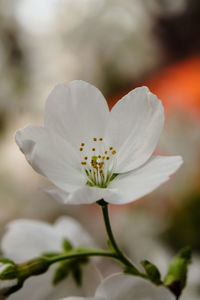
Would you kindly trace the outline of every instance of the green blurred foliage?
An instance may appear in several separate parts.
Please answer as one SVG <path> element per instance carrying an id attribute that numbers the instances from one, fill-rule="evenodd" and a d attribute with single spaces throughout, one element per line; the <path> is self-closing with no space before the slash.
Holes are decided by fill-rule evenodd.
<path id="1" fill-rule="evenodd" d="M 190 196 L 188 196 L 184 199 L 182 199 L 182 204 L 177 207 L 171 213 L 169 225 L 165 232 L 163 234 L 163 238 L 176 250 L 177 250 L 186 245 L 190 245 L 192 249 L 200 253 L 200 192 L 196 191 Z"/>

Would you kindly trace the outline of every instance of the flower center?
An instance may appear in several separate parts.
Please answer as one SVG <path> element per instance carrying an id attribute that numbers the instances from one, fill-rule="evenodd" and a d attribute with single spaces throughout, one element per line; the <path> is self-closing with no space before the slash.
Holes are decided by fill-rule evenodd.
<path id="1" fill-rule="evenodd" d="M 87 143 L 83 142 L 81 143 L 79 148 L 81 159 L 80 163 L 87 180 L 86 184 L 103 188 L 106 188 L 111 180 L 117 175 L 113 173 L 116 159 L 115 157 L 116 151 L 112 146 L 107 146 L 103 140 L 103 138 L 98 138 L 94 137 L 93 139 L 88 141 Z"/>

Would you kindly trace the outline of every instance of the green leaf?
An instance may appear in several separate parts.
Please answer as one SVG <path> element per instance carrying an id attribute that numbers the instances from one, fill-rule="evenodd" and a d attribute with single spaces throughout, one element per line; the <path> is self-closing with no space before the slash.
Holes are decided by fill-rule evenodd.
<path id="1" fill-rule="evenodd" d="M 55 286 L 63 280 L 66 279 L 69 274 L 71 274 L 73 277 L 78 286 L 80 286 L 82 283 L 82 274 L 81 270 L 80 265 L 83 264 L 87 263 L 87 258 L 80 258 L 76 259 L 67 260 L 60 262 L 60 263 L 57 269 L 55 270 L 52 282 Z"/>
<path id="2" fill-rule="evenodd" d="M 141 263 L 145 270 L 147 275 L 148 275 L 148 277 L 151 281 L 157 285 L 160 285 L 162 283 L 161 280 L 161 276 L 160 272 L 156 266 L 152 263 L 147 260 L 143 260 L 142 262 L 141 260 Z"/>
<path id="3" fill-rule="evenodd" d="M 167 274 L 164 281 L 164 285 L 168 287 L 173 293 L 176 297 L 179 297 L 186 284 L 187 278 L 188 265 L 191 263 L 191 251 L 190 247 L 186 247 L 186 248 L 181 249 L 177 255 L 174 258 L 169 266 Z"/>
<path id="4" fill-rule="evenodd" d="M 68 252 L 72 250 L 73 248 L 73 247 L 69 240 L 65 238 L 64 238 L 62 242 L 62 250 L 63 248 L 64 252 Z"/>
<path id="5" fill-rule="evenodd" d="M 69 274 L 71 270 L 71 266 L 70 262 L 62 262 L 62 264 L 61 262 L 56 270 L 55 270 L 52 282 L 55 286 L 56 285 L 66 278 Z"/>
<path id="6" fill-rule="evenodd" d="M 80 286 L 82 285 L 82 271 L 81 267 L 77 265 L 73 270 L 72 273 L 74 279 L 77 285 Z"/>

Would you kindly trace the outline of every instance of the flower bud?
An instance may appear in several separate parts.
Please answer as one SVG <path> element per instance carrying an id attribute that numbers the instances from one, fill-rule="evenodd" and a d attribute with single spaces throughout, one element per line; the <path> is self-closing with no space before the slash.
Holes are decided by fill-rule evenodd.
<path id="1" fill-rule="evenodd" d="M 9 289 L 18 284 L 17 273 L 16 267 L 12 261 L 6 259 L 2 259 L 1 261 L 0 259 L 0 296 L 4 295 Z"/>
<path id="2" fill-rule="evenodd" d="M 5 295 L 7 296 L 15 292 L 21 288 L 22 288 L 24 281 L 31 276 L 38 275 L 46 272 L 48 269 L 50 265 L 48 258 L 40 257 L 33 259 L 21 264 L 15 264 L 11 260 L 7 259 L 0 259 L 0 297 L 1 295 Z"/>

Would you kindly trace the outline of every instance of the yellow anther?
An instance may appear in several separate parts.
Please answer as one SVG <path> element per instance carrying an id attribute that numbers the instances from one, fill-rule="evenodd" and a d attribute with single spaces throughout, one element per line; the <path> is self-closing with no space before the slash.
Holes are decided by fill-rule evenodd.
<path id="1" fill-rule="evenodd" d="M 95 151 L 95 148 L 92 148 L 92 151 Z"/>
<path id="2" fill-rule="evenodd" d="M 107 154 L 107 151 L 103 152 L 106 154 Z"/>
<path id="3" fill-rule="evenodd" d="M 81 143 L 82 148 L 85 144 L 83 143 Z"/>
<path id="4" fill-rule="evenodd" d="M 99 138 L 99 141 L 103 141 L 103 138 Z"/>
<path id="5" fill-rule="evenodd" d="M 109 157 L 107 155 L 106 160 L 109 160 Z"/>
<path id="6" fill-rule="evenodd" d="M 102 166 L 103 168 L 104 162 L 101 162 L 100 164 L 99 162 L 99 167 L 101 170 Z"/>
<path id="7" fill-rule="evenodd" d="M 84 148 L 80 147 L 80 151 L 83 151 L 83 149 Z"/>
<path id="8" fill-rule="evenodd" d="M 116 152 L 114 149 L 112 152 L 113 155 L 117 153 Z"/>
<path id="9" fill-rule="evenodd" d="M 105 158 L 105 156 L 102 156 L 103 161 Z"/>
<path id="10" fill-rule="evenodd" d="M 93 138 L 93 141 L 97 141 L 97 138 Z"/>
<path id="11" fill-rule="evenodd" d="M 99 155 L 98 158 L 101 158 L 101 155 Z"/>
<path id="12" fill-rule="evenodd" d="M 81 162 L 82 165 L 86 165 L 86 162 L 82 161 L 84 162 Z"/>
<path id="13" fill-rule="evenodd" d="M 86 160 L 89 158 L 86 156 L 83 158 Z"/>
<path id="14" fill-rule="evenodd" d="M 109 150 L 112 150 L 113 148 L 114 147 L 110 147 Z"/>

